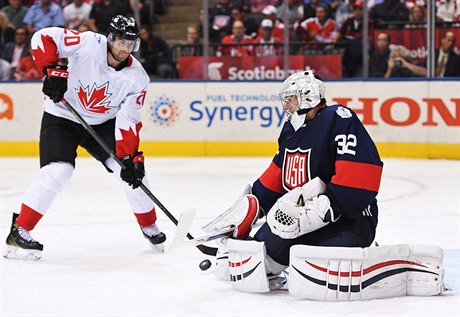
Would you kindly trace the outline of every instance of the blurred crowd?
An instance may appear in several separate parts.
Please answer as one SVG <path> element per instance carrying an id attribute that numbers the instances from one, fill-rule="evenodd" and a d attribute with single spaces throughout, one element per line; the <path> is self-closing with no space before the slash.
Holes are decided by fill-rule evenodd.
<path id="1" fill-rule="evenodd" d="M 210 54 L 217 56 L 272 56 L 282 54 L 285 37 L 289 37 L 289 55 L 299 55 L 312 53 L 324 54 L 331 50 L 342 55 L 342 77 L 362 77 L 363 10 L 368 11 L 370 31 L 369 77 L 405 77 L 426 76 L 426 64 L 412 59 L 407 48 L 392 43 L 390 34 L 384 29 L 413 29 L 426 27 L 426 10 L 427 0 L 369 0 L 365 9 L 362 0 L 288 0 L 287 5 L 281 0 L 211 0 L 208 13 Z M 151 78 L 177 78 L 177 68 L 172 49 L 164 39 L 154 33 L 155 21 L 151 13 L 163 14 L 165 10 L 163 0 L 57 0 L 0 0 L 0 80 L 31 80 L 40 78 L 40 72 L 36 68 L 29 50 L 29 41 L 32 34 L 41 28 L 53 26 L 62 27 L 83 32 L 88 30 L 105 34 L 111 17 L 118 14 L 130 16 L 134 15 L 134 6 L 139 3 L 141 26 L 141 49 L 139 58 Z M 436 77 L 460 76 L 460 56 L 455 52 L 456 36 L 453 32 L 444 32 L 435 56 Z M 203 54 L 203 40 L 204 10 L 200 7 L 196 13 L 196 22 L 187 26 L 177 56 L 199 56 Z M 451 27 L 460 27 L 460 0 L 436 0 L 436 20 L 439 26 L 445 24 Z"/>

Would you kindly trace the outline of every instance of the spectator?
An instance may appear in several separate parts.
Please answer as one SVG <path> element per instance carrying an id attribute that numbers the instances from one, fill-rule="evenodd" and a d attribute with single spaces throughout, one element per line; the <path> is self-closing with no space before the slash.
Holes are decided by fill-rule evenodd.
<path id="1" fill-rule="evenodd" d="M 14 27 L 10 22 L 7 15 L 2 11 L 0 11 L 0 52 L 1 52 L 5 44 L 14 41 Z"/>
<path id="2" fill-rule="evenodd" d="M 231 15 L 231 10 L 233 7 L 229 0 L 217 0 L 216 4 L 210 9 L 210 17 L 212 22 L 216 16 L 223 16 L 221 15 L 228 17 L 229 20 Z"/>
<path id="3" fill-rule="evenodd" d="M 345 50 L 343 54 L 343 77 L 362 77 L 362 54 L 363 46 L 362 48 L 363 30 L 363 4 L 362 0 L 358 0 L 353 4 L 354 12 L 353 16 L 347 19 L 342 25 L 339 32 L 337 33 L 336 40 L 339 41 L 343 40 L 343 41 L 347 42 Z"/>
<path id="4" fill-rule="evenodd" d="M 369 77 L 375 77 L 382 78 L 384 77 L 388 67 L 388 62 L 391 50 L 390 49 L 391 36 L 387 33 L 383 32 L 378 34 L 375 46 L 376 47 L 371 49 L 369 60 Z"/>
<path id="5" fill-rule="evenodd" d="M 341 0 L 323 0 L 322 2 L 325 4 L 327 4 L 329 8 L 329 12 L 330 16 L 327 16 L 332 19 L 336 18 L 335 17 L 335 14 L 338 8 L 342 2 Z"/>
<path id="6" fill-rule="evenodd" d="M 425 8 L 417 4 L 415 4 L 409 11 L 409 23 L 407 23 L 404 27 L 407 29 L 411 29 L 422 28 L 426 27 L 425 22 Z"/>
<path id="7" fill-rule="evenodd" d="M 446 32 L 442 39 L 440 48 L 435 51 L 435 62 L 436 60 L 435 75 L 437 77 L 460 77 L 460 56 L 454 52 L 454 48 L 456 40 L 455 34 L 452 32 Z"/>
<path id="8" fill-rule="evenodd" d="M 327 8 L 325 5 L 321 5 L 316 8 L 316 17 L 307 19 L 300 23 L 296 23 L 295 28 L 296 33 L 301 37 L 303 34 L 304 39 L 300 38 L 301 41 L 313 41 L 319 43 L 323 43 L 332 42 L 336 37 L 335 33 L 336 25 L 335 21 L 329 18 L 328 19 L 329 13 Z M 318 48 L 314 45 L 308 48 Z M 319 46 L 319 48 L 326 48 L 323 46 Z"/>
<path id="9" fill-rule="evenodd" d="M 50 0 L 38 0 L 35 4 L 31 6 L 24 18 L 23 22 L 26 24 L 29 34 L 32 35 L 36 31 L 46 27 L 50 27 L 54 26 L 59 27 L 64 27 L 64 18 L 61 7 Z"/>
<path id="10" fill-rule="evenodd" d="M 209 16 L 210 22 L 211 27 L 214 34 L 211 36 L 214 40 L 219 41 L 227 34 L 231 27 L 231 11 L 232 7 L 230 4 L 229 0 L 218 0 L 214 7 L 211 8 Z"/>
<path id="11" fill-rule="evenodd" d="M 11 67 L 9 62 L 1 58 L 0 59 L 0 81 L 10 80 L 11 78 Z"/>
<path id="12" fill-rule="evenodd" d="M 402 45 L 395 45 L 389 49 L 391 49 L 390 56 L 387 63 L 388 67 L 384 77 L 413 77 L 426 76 L 426 68 L 418 64 L 411 59 L 410 55 L 410 51 Z"/>
<path id="13" fill-rule="evenodd" d="M 1 55 L 1 58 L 9 62 L 12 69 L 13 74 L 19 64 L 20 59 L 30 54 L 29 49 L 27 32 L 25 27 L 20 27 L 15 30 L 15 41 L 10 43 L 6 43 Z"/>
<path id="14" fill-rule="evenodd" d="M 112 0 L 102 0 L 101 2 L 93 5 L 88 22 L 88 26 L 90 30 L 94 32 L 103 34 L 107 34 L 108 28 L 112 18 L 117 15 L 126 15 L 126 9 L 120 2 Z"/>
<path id="15" fill-rule="evenodd" d="M 41 72 L 37 67 L 31 55 L 30 54 L 26 56 L 22 58 L 21 58 L 13 76 L 15 80 L 37 80 L 41 79 Z"/>
<path id="16" fill-rule="evenodd" d="M 257 37 L 257 34 L 259 26 L 258 22 L 254 18 L 246 16 L 246 15 L 242 7 L 233 7 L 231 10 L 231 24 L 232 26 L 235 21 L 242 21 L 245 26 L 245 33 L 253 38 Z M 229 28 L 226 35 L 231 33 L 231 28 Z"/>
<path id="17" fill-rule="evenodd" d="M 266 16 L 266 13 L 262 12 L 267 8 L 265 7 L 270 6 L 275 7 L 278 5 L 278 0 L 250 0 L 250 10 L 251 16 L 257 20 L 260 23 L 261 20 L 265 18 L 264 15 Z"/>
<path id="18" fill-rule="evenodd" d="M 256 56 L 276 56 L 282 53 L 282 46 L 277 46 L 273 44 L 277 42 L 282 42 L 278 39 L 275 39 L 272 33 L 273 31 L 273 22 L 269 19 L 265 19 L 261 21 L 262 36 L 257 37 L 253 42 L 261 45 L 255 45 L 254 51 Z"/>
<path id="19" fill-rule="evenodd" d="M 176 70 L 174 62 L 172 61 L 170 48 L 166 42 L 159 36 L 153 34 L 149 26 L 142 26 L 139 33 L 141 42 L 140 47 L 141 54 L 139 59 L 142 65 L 151 78 L 157 78 L 168 79 L 176 77 Z"/>
<path id="20" fill-rule="evenodd" d="M 409 14 L 404 4 L 399 1 L 401 0 L 385 0 L 380 4 L 375 5 L 370 11 L 369 17 L 375 21 L 379 23 L 386 22 L 404 22 L 408 21 Z"/>
<path id="21" fill-rule="evenodd" d="M 250 11 L 251 1 L 252 0 L 230 0 L 230 4 L 234 7 L 238 7 L 242 8 L 243 12 L 247 13 Z"/>
<path id="22" fill-rule="evenodd" d="M 349 1 L 342 2 L 342 3 L 338 8 L 335 15 L 335 20 L 338 27 L 341 27 L 342 25 L 348 18 L 353 17 L 354 11 L 354 6 L 355 0 L 347 0 Z"/>
<path id="23" fill-rule="evenodd" d="M 297 14 L 297 21 L 303 21 L 309 18 L 312 18 L 316 16 L 316 9 L 320 4 L 320 0 L 311 0 L 298 7 L 299 8 Z"/>
<path id="24" fill-rule="evenodd" d="M 8 17 L 10 21 L 14 26 L 16 28 L 22 26 L 23 26 L 23 20 L 28 10 L 28 8 L 22 5 L 22 4 L 21 0 L 9 0 L 9 4 L 2 8 L 1 11 L 3 11 Z"/>
<path id="25" fill-rule="evenodd" d="M 68 5 L 64 7 L 63 12 L 65 24 L 65 27 L 72 30 L 77 30 L 81 24 L 86 24 L 89 18 L 92 7 L 92 4 L 86 3 L 82 0 L 75 0 Z"/>
<path id="26" fill-rule="evenodd" d="M 203 51 L 202 42 L 199 37 L 198 28 L 199 27 L 195 24 L 191 24 L 187 26 L 186 40 L 185 43 L 181 48 L 181 56 L 199 56 L 203 55 Z"/>
<path id="27" fill-rule="evenodd" d="M 416 4 L 412 6 L 409 12 L 409 23 L 405 24 L 405 28 L 416 28 L 425 27 L 425 12 L 424 7 Z"/>
<path id="28" fill-rule="evenodd" d="M 403 2 L 410 13 L 410 9 L 411 10 L 413 6 L 417 5 L 423 7 L 421 8 L 425 8 L 426 6 L 426 1 L 424 0 L 404 0 Z"/>
<path id="29" fill-rule="evenodd" d="M 280 5 L 277 9 L 277 18 L 287 23 L 289 30 L 293 30 L 293 26 L 296 21 L 297 12 L 298 12 L 300 6 L 299 5 L 299 1 L 297 0 L 288 0 L 287 7 L 285 5 L 283 0 Z M 286 19 L 287 16 L 287 21 Z"/>
<path id="30" fill-rule="evenodd" d="M 221 31 L 220 29 L 215 30 L 213 27 L 211 22 L 210 21 L 208 30 L 209 36 L 209 41 L 212 43 L 218 43 L 222 40 L 220 39 L 228 33 L 225 29 Z M 198 13 L 198 23 L 199 27 L 198 31 L 199 35 L 199 38 L 202 39 L 204 35 L 203 31 L 204 19 L 204 9 L 200 6 Z M 208 19 L 210 16 L 209 14 Z"/>
<path id="31" fill-rule="evenodd" d="M 456 22 L 460 21 L 460 0 L 436 0 L 436 18 L 438 22 Z"/>
<path id="32" fill-rule="evenodd" d="M 285 23 L 277 17 L 277 11 L 276 7 L 270 5 L 266 7 L 265 7 L 262 12 L 264 16 L 264 19 L 270 19 L 273 23 L 273 36 L 278 39 L 279 39 L 284 42 L 284 35 Z M 259 27 L 258 35 L 261 36 L 262 34 L 262 29 L 263 28 Z"/>
<path id="33" fill-rule="evenodd" d="M 221 42 L 223 44 L 249 44 L 253 41 L 251 37 L 245 34 L 245 28 L 243 22 L 239 21 L 236 21 L 233 23 L 232 34 L 224 37 Z M 252 55 L 252 45 L 245 45 L 231 46 L 227 46 L 219 47 L 217 54 L 219 56 L 237 56 L 239 57 Z"/>

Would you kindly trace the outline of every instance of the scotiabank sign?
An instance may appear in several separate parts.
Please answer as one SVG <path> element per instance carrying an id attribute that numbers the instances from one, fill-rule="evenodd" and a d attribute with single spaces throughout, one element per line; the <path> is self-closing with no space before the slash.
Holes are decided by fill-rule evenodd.
<path id="1" fill-rule="evenodd" d="M 317 74 L 323 78 L 342 78 L 341 70 L 342 66 L 341 56 L 336 54 L 334 55 L 327 55 L 289 56 L 289 65 L 288 74 L 285 74 L 284 68 L 283 57 L 279 56 L 258 57 L 254 56 L 236 57 L 209 57 L 208 68 L 208 75 L 211 80 L 219 80 L 223 79 L 230 80 L 283 80 L 292 73 L 308 69 L 312 69 Z M 203 57 L 179 57 L 180 79 L 204 79 L 204 74 Z"/>

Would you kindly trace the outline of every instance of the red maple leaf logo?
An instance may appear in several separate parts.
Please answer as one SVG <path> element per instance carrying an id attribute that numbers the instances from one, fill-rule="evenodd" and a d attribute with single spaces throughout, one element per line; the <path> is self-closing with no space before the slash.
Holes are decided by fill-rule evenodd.
<path id="1" fill-rule="evenodd" d="M 81 82 L 77 91 L 77 96 L 83 108 L 90 112 L 97 113 L 105 113 L 110 109 L 108 106 L 111 102 L 106 100 L 112 94 L 107 92 L 108 91 L 109 81 L 104 84 L 98 87 L 95 82 L 90 90 L 89 85 L 83 88 Z"/>
<path id="2" fill-rule="evenodd" d="M 44 66 L 52 65 L 53 64 L 57 64 L 58 60 L 58 52 L 57 47 L 52 37 L 48 35 L 41 35 L 40 40 L 31 42 L 32 48 L 31 52 L 38 69 L 42 72 Z"/>
<path id="3" fill-rule="evenodd" d="M 134 154 L 138 150 L 139 144 L 139 132 L 142 127 L 142 123 L 140 122 L 135 125 L 135 130 L 131 127 L 127 130 L 120 128 L 119 130 L 121 134 L 121 139 L 116 141 L 116 154 L 120 157 L 130 154 Z"/>

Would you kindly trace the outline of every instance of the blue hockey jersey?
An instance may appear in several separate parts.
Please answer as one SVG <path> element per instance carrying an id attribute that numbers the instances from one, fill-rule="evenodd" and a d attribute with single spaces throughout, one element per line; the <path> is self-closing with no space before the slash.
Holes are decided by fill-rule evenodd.
<path id="1" fill-rule="evenodd" d="M 278 140 L 278 151 L 274 157 L 272 163 L 253 185 L 253 193 L 259 200 L 261 206 L 267 213 L 279 197 L 291 189 L 301 186 L 317 176 L 327 185 L 327 195 L 331 202 L 335 217 L 341 216 L 340 221 L 352 222 L 359 217 L 364 217 L 369 225 L 375 229 L 377 222 L 378 213 L 376 197 L 378 193 L 382 174 L 383 164 L 374 143 L 359 119 L 352 110 L 341 105 L 331 105 L 322 109 L 313 120 L 309 121 L 296 132 L 289 121 L 285 123 Z"/>

